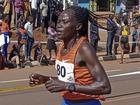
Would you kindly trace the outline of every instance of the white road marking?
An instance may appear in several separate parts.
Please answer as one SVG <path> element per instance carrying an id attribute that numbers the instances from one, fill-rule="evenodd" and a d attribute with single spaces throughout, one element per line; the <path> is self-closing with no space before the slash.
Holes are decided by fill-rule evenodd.
<path id="1" fill-rule="evenodd" d="M 16 82 L 29 81 L 29 79 L 17 79 L 19 80 L 15 80 L 5 81 L 0 81 L 0 83 L 9 83 Z"/>
<path id="2" fill-rule="evenodd" d="M 117 69 L 115 70 L 110 70 L 106 71 L 107 73 L 112 72 L 117 72 L 122 70 Z"/>
<path id="3" fill-rule="evenodd" d="M 117 77 L 128 76 L 133 75 L 140 74 L 140 71 L 135 71 L 137 72 L 132 72 L 119 74 L 108 76 L 110 78 Z"/>
<path id="4" fill-rule="evenodd" d="M 138 71 L 134 72 L 124 73 L 113 75 L 107 76 L 110 78 L 120 77 L 133 75 L 140 74 L 140 71 Z M 11 83 L 18 82 L 29 81 L 29 79 L 17 79 L 19 80 L 14 80 L 4 81 L 0 81 L 0 83 Z M 118 71 L 122 71 L 120 70 L 111 70 L 109 71 L 108 72 Z"/>
<path id="5" fill-rule="evenodd" d="M 123 96 L 118 98 L 110 99 L 109 99 L 102 103 L 107 103 L 116 102 L 124 100 L 135 99 L 140 97 L 140 95 L 139 94 L 134 96 L 132 95 L 125 97 Z"/>

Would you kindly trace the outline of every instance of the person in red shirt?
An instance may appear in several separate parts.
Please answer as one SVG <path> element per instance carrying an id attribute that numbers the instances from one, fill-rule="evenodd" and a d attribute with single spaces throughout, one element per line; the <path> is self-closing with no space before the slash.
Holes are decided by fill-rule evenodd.
<path id="1" fill-rule="evenodd" d="M 28 36 L 27 32 L 24 27 L 24 22 L 20 22 L 22 23 L 18 24 L 18 28 L 16 34 L 18 37 L 18 41 L 19 51 L 22 46 L 27 44 Z M 24 51 L 26 50 L 24 49 L 23 49 Z M 24 54 L 25 56 L 25 51 Z M 24 48 L 24 47 L 23 46 L 23 48 Z"/>

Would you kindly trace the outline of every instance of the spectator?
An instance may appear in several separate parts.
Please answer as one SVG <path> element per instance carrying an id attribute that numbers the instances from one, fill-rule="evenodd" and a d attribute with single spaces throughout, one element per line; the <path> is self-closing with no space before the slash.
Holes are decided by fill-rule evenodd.
<path id="1" fill-rule="evenodd" d="M 2 53 L 0 51 L 0 70 L 3 70 L 5 67 L 5 63 Z"/>
<path id="2" fill-rule="evenodd" d="M 128 37 L 130 33 L 130 29 L 128 23 L 128 22 L 126 19 L 124 22 L 124 26 L 121 27 L 121 50 L 122 48 L 121 53 L 121 59 L 120 64 L 124 63 L 123 62 L 123 58 L 125 53 L 129 53 L 130 48 L 129 43 L 129 37 Z"/>
<path id="3" fill-rule="evenodd" d="M 24 7 L 24 1 L 22 0 L 14 0 L 14 5 L 15 3 L 14 7 L 15 5 L 15 19 L 16 29 L 17 27 L 17 21 L 19 20 L 20 16 L 22 16 L 24 12 L 23 8 L 24 10 L 23 5 Z"/>
<path id="4" fill-rule="evenodd" d="M 16 34 L 18 36 L 18 45 L 19 45 L 19 51 L 20 51 L 20 49 L 23 45 L 25 46 L 27 44 L 27 41 L 28 41 L 28 34 L 27 34 L 27 31 L 25 30 L 25 28 L 24 28 L 24 23 L 22 22 L 20 24 L 18 24 L 19 26 L 18 26 L 19 27 L 17 31 Z M 25 49 L 22 50 L 25 51 Z M 25 55 L 25 52 L 24 52 L 24 55 Z M 24 48 L 24 47 L 23 47 Z"/>
<path id="5" fill-rule="evenodd" d="M 0 18 L 2 18 L 3 12 L 3 6 L 4 0 L 0 0 Z"/>
<path id="6" fill-rule="evenodd" d="M 9 26 L 11 26 L 12 12 L 13 4 L 14 6 L 13 0 L 4 0 L 4 4 L 3 5 L 4 11 L 3 12 L 4 16 L 8 16 L 8 20 L 9 30 L 11 27 Z"/>
<path id="7" fill-rule="evenodd" d="M 2 51 L 2 53 L 5 59 L 6 62 L 7 60 L 8 52 L 7 51 L 10 38 L 11 35 L 8 24 L 8 20 L 9 18 L 7 14 L 5 18 L 4 16 L 4 18 L 1 25 L 1 35 L 4 35 L 4 44 L 1 49 Z"/>
<path id="8" fill-rule="evenodd" d="M 48 26 L 48 20 L 49 22 L 47 11 L 48 13 L 48 5 L 46 0 L 43 0 L 41 4 L 40 5 L 41 12 L 42 22 L 42 33 L 44 33 L 44 27 L 46 30 L 45 32 L 47 32 Z M 48 33 L 46 33 L 46 34 L 47 34 Z"/>
<path id="9" fill-rule="evenodd" d="M 36 47 L 34 51 L 34 60 L 36 60 L 40 62 L 40 61 L 42 54 L 41 44 L 39 42 L 36 46 Z"/>
<path id="10" fill-rule="evenodd" d="M 48 65 L 48 63 L 49 63 L 47 58 L 46 55 L 44 55 L 42 51 L 41 45 L 42 44 L 38 43 L 34 51 L 34 60 L 38 61 L 40 65 Z"/>
<path id="11" fill-rule="evenodd" d="M 17 28 L 20 28 L 21 24 L 25 24 L 26 22 L 26 21 L 23 15 L 21 16 L 20 17 L 17 22 Z"/>
<path id="12" fill-rule="evenodd" d="M 37 17 L 37 12 L 38 12 L 37 8 L 38 10 L 37 3 L 38 0 L 30 0 L 31 10 L 31 11 L 33 18 L 33 28 L 35 28 L 36 21 Z"/>
<path id="13" fill-rule="evenodd" d="M 140 33 L 138 33 L 137 42 L 136 40 L 137 44 L 137 46 L 138 50 L 137 53 L 140 53 Z"/>
<path id="14" fill-rule="evenodd" d="M 13 48 L 10 53 L 9 58 L 9 60 L 13 63 L 17 65 L 17 68 L 20 68 L 20 61 L 19 57 L 20 59 L 19 55 L 20 53 L 18 48 L 18 44 L 14 44 L 13 47 Z"/>
<path id="15" fill-rule="evenodd" d="M 56 0 L 48 0 L 48 11 L 49 17 L 49 21 L 50 21 L 54 20 L 52 19 L 53 17 L 54 11 L 55 13 L 55 8 L 57 4 Z"/>
<path id="16" fill-rule="evenodd" d="M 107 20 L 107 28 L 109 29 L 108 32 L 107 40 L 106 49 L 107 54 L 105 55 L 109 56 L 112 55 L 112 49 L 114 37 L 116 33 L 117 27 L 117 26 L 113 19 L 114 17 L 114 15 L 109 15 L 109 18 Z"/>
<path id="17" fill-rule="evenodd" d="M 55 56 L 56 58 L 56 44 L 55 43 L 56 33 L 54 25 L 54 23 L 52 22 L 49 23 L 48 32 L 48 37 L 47 44 L 47 48 L 49 51 L 49 59 L 52 60 L 53 60 L 52 55 L 52 50 L 54 50 L 55 52 Z"/>
<path id="18" fill-rule="evenodd" d="M 132 33 L 132 44 L 131 53 L 136 52 L 136 47 L 138 36 L 138 27 L 139 26 L 135 25 Z"/>
<path id="19" fill-rule="evenodd" d="M 42 0 L 37 0 L 37 16 L 36 20 L 37 18 L 36 27 L 40 27 L 41 25 L 41 14 L 40 5 L 42 2 Z"/>
<path id="20" fill-rule="evenodd" d="M 31 11 L 30 4 L 29 0 L 24 0 L 24 18 L 27 19 L 29 19 L 27 18 L 31 15 Z"/>
<path id="21" fill-rule="evenodd" d="M 27 22 L 24 26 L 25 29 L 28 35 L 27 45 L 26 43 L 25 48 L 25 52 L 26 52 L 25 56 L 26 60 L 31 60 L 31 53 L 32 47 L 34 43 L 33 29 L 33 18 L 31 17 L 30 16 Z"/>
<path id="22" fill-rule="evenodd" d="M 98 22 L 96 21 L 90 24 L 90 42 L 91 44 L 95 49 L 97 52 L 98 42 L 100 40 L 98 27 L 96 23 Z"/>
<path id="23" fill-rule="evenodd" d="M 121 18 L 122 24 L 123 25 L 125 20 L 129 19 L 128 18 L 128 14 L 126 10 L 126 1 L 122 1 L 120 5 L 121 10 L 120 11 Z"/>
<path id="24" fill-rule="evenodd" d="M 115 21 L 115 22 L 117 26 L 116 35 L 115 33 L 114 40 L 114 54 L 118 54 L 117 50 L 119 46 L 120 33 L 121 29 L 121 20 L 117 15 Z"/>

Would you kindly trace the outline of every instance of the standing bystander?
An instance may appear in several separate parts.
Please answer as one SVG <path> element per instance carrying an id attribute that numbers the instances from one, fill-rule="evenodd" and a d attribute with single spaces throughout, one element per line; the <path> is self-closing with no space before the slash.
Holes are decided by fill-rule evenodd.
<path id="1" fill-rule="evenodd" d="M 129 53 L 130 48 L 129 44 L 129 40 L 130 28 L 128 24 L 128 22 L 126 19 L 124 22 L 124 26 L 121 27 L 121 41 L 120 39 L 121 45 L 121 59 L 120 64 L 124 63 L 123 62 L 123 58 L 125 53 Z"/>
<path id="2" fill-rule="evenodd" d="M 105 55 L 109 56 L 112 55 L 112 49 L 114 37 L 116 33 L 117 27 L 117 26 L 113 19 L 114 17 L 114 15 L 109 15 L 109 18 L 107 20 L 107 28 L 109 29 L 108 32 L 107 41 L 106 48 L 106 52 L 107 54 Z"/>
<path id="3" fill-rule="evenodd" d="M 56 34 L 55 27 L 53 22 L 51 22 L 49 23 L 48 32 L 48 37 L 47 44 L 47 48 L 49 51 L 49 59 L 52 60 L 53 60 L 52 55 L 52 50 L 54 50 L 55 52 L 55 56 L 56 58 L 56 50 L 57 50 L 55 42 Z"/>
<path id="4" fill-rule="evenodd" d="M 3 5 L 4 11 L 3 12 L 4 16 L 8 16 L 8 20 L 9 30 L 11 28 L 10 25 L 11 27 L 11 22 L 13 9 L 12 9 L 14 4 L 13 1 L 14 0 L 4 0 L 4 4 Z"/>
<path id="5" fill-rule="evenodd" d="M 96 26 L 97 21 L 93 22 L 90 24 L 90 41 L 91 45 L 95 48 L 96 52 L 98 47 L 98 42 L 100 39 L 99 34 L 99 30 L 97 24 Z"/>
<path id="6" fill-rule="evenodd" d="M 47 32 L 48 26 L 48 22 L 49 20 L 48 15 L 47 11 L 48 13 L 48 5 L 46 0 L 43 0 L 41 4 L 40 5 L 41 12 L 42 24 L 42 33 L 46 32 Z M 46 31 L 43 30 L 46 29 Z M 46 33 L 46 34 L 47 34 L 48 33 Z"/>
<path id="7" fill-rule="evenodd" d="M 32 47 L 34 43 L 33 29 L 33 18 L 31 17 L 29 17 L 27 22 L 24 26 L 25 29 L 28 35 L 27 45 L 26 43 L 25 48 L 25 53 L 26 51 L 25 57 L 27 60 L 31 60 L 31 53 Z"/>
<path id="8" fill-rule="evenodd" d="M 19 20 L 20 16 L 22 16 L 24 12 L 23 8 L 24 4 L 24 1 L 22 0 L 14 0 L 14 5 L 15 3 L 14 7 L 15 5 L 14 9 L 15 7 L 15 23 L 17 29 L 17 21 Z"/>
<path id="9" fill-rule="evenodd" d="M 1 26 L 1 34 L 4 35 L 4 44 L 1 49 L 2 51 L 2 53 L 5 59 L 6 62 L 7 60 L 8 52 L 8 48 L 9 40 L 11 39 L 9 39 L 11 35 L 9 28 L 8 23 L 9 18 L 7 14 L 5 18 L 4 16 Z"/>
<path id="10" fill-rule="evenodd" d="M 136 47 L 138 36 L 138 25 L 135 25 L 132 33 L 132 44 L 131 53 L 136 52 Z"/>
<path id="11" fill-rule="evenodd" d="M 35 28 L 36 21 L 37 17 L 37 10 L 38 12 L 37 8 L 38 10 L 37 4 L 37 0 L 30 0 L 31 12 L 32 13 L 31 16 L 33 16 L 33 28 Z"/>

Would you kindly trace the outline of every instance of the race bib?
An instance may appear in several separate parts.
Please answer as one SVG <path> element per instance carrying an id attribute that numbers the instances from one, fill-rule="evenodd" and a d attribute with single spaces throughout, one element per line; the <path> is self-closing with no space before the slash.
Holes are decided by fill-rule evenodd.
<path id="1" fill-rule="evenodd" d="M 56 60 L 55 67 L 57 71 L 58 79 L 61 81 L 72 83 L 75 83 L 74 74 L 74 64 L 70 63 L 66 63 L 64 60 L 64 62 L 62 61 Z"/>

